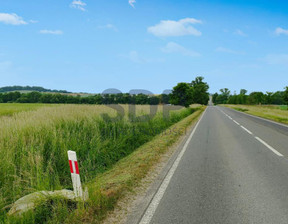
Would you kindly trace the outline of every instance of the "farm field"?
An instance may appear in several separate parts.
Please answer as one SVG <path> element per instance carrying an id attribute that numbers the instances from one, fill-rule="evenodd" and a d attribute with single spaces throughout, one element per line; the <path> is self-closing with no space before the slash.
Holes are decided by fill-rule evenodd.
<path id="1" fill-rule="evenodd" d="M 53 106 L 26 104 L 16 104 L 10 105 L 0 106 L 0 112 L 10 110 L 9 116 L 0 116 L 0 157 L 2 161 L 0 165 L 0 223 L 65 223 L 74 213 L 75 208 L 71 209 L 66 202 L 61 202 L 44 207 L 19 219 L 6 216 L 11 204 L 20 198 L 30 193 L 45 190 L 51 190 L 72 189 L 70 172 L 67 155 L 68 150 L 76 151 L 80 165 L 81 181 L 92 190 L 91 197 L 92 207 L 111 209 L 118 196 L 108 197 L 101 193 L 101 184 L 105 182 L 105 173 L 113 168 L 118 161 L 131 154 L 137 149 L 161 134 L 166 129 L 192 114 L 191 122 L 203 111 L 197 105 L 193 108 L 171 107 L 170 117 L 163 117 L 163 106 L 144 106 L 114 105 L 114 107 L 122 108 L 124 113 L 119 115 L 116 111 L 109 106 L 100 105 L 63 105 Z M 166 136 L 167 140 L 165 147 L 172 143 L 180 133 L 175 132 L 174 136 Z M 95 177 L 103 178 L 99 185 L 94 185 Z M 159 111 L 153 116 L 149 116 L 150 109 Z M 83 208 L 80 217 L 88 211 Z M 129 113 L 129 107 L 132 113 L 135 108 L 135 114 Z M 185 127 L 192 123 L 186 121 Z M 111 183 L 113 177 L 108 179 Z M 148 154 L 153 155 L 154 151 Z M 128 178 L 128 183 L 132 180 Z M 124 187 L 128 184 L 124 182 Z"/>
<path id="2" fill-rule="evenodd" d="M 247 113 L 253 115 L 272 120 L 274 121 L 283 123 L 288 124 L 288 113 L 287 106 L 266 105 L 259 106 L 245 105 L 244 105 L 222 105 L 233 109 Z"/>
<path id="3" fill-rule="evenodd" d="M 11 116 L 17 113 L 25 111 L 29 111 L 36 110 L 42 107 L 50 107 L 55 106 L 57 105 L 45 104 L 29 104 L 7 103 L 0 103 L 0 117 L 3 116 Z"/>

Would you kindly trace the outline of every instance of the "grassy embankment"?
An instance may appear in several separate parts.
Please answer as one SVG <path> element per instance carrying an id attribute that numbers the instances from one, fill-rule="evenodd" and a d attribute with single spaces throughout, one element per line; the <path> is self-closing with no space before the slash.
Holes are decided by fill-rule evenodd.
<path id="1" fill-rule="evenodd" d="M 265 105 L 261 106 L 241 105 L 222 105 L 239 111 L 247 113 L 253 115 L 272 120 L 274 121 L 283 123 L 288 124 L 288 113 L 287 106 L 275 106 L 273 105 L 269 106 Z"/>
<path id="2" fill-rule="evenodd" d="M 203 109 L 182 109 L 171 113 L 169 119 L 164 118 L 161 111 L 154 117 L 147 116 L 144 122 L 127 114 L 128 106 L 124 106 L 126 113 L 123 119 L 112 120 L 100 114 L 107 114 L 112 117 L 116 117 L 116 113 L 113 109 L 103 106 L 64 105 L 62 106 L 41 108 L 36 111 L 22 112 L 9 117 L 0 117 L 0 157 L 2 161 L 0 165 L 0 223 L 84 223 L 99 222 L 105 215 L 107 211 L 112 209 L 116 202 L 127 190 L 131 190 L 148 171 L 159 159 L 162 153 L 183 134 L 183 130 L 191 124 Z M 90 198 L 87 203 L 72 204 L 60 199 L 38 207 L 36 211 L 25 215 L 21 220 L 7 217 L 8 205 L 12 203 L 21 197 L 32 192 L 43 190 L 71 189 L 71 182 L 67 156 L 67 150 L 73 150 L 77 152 L 82 182 L 88 187 Z M 147 114 L 150 106 L 137 106 L 137 115 Z M 162 133 L 170 127 L 169 131 Z"/>

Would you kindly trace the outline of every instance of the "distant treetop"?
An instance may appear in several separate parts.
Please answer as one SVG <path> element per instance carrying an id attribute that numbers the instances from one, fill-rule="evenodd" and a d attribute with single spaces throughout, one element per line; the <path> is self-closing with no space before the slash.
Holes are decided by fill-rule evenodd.
<path id="1" fill-rule="evenodd" d="M 0 93 L 10 92 L 15 91 L 32 91 L 43 92 L 47 92 L 64 93 L 72 93 L 65 90 L 56 90 L 46 89 L 42 87 L 34 86 L 7 86 L 5 87 L 1 87 L 0 89 Z"/>

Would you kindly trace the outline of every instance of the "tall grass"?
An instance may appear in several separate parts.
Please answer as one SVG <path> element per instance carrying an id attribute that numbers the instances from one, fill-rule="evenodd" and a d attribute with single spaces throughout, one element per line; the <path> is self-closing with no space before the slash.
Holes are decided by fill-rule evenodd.
<path id="1" fill-rule="evenodd" d="M 49 104 L 27 104 L 9 103 L 0 103 L 0 117 L 3 116 L 11 116 L 17 113 L 24 111 L 29 111 L 36 110 L 42 107 L 48 107 L 55 106 L 57 105 Z"/>
<path id="2" fill-rule="evenodd" d="M 116 111 L 106 106 L 62 105 L 64 106 L 39 108 L 37 111 L 23 112 L 19 113 L 11 117 L 6 117 L 0 118 L 0 156 L 1 160 L 0 165 L 0 223 L 6 220 L 7 209 L 1 209 L 23 196 L 36 191 L 45 190 L 72 189 L 67 156 L 67 151 L 72 150 L 77 152 L 78 159 L 80 162 L 80 170 L 82 181 L 87 182 L 98 174 L 106 171 L 112 167 L 117 161 L 131 153 L 140 146 L 149 141 L 155 136 L 173 124 L 179 121 L 192 113 L 196 110 L 191 108 L 172 112 L 170 117 L 164 118 L 160 107 L 158 107 L 159 111 L 154 117 L 148 116 L 149 106 L 137 106 L 137 112 L 135 117 L 128 114 L 128 106 L 122 106 L 126 109 L 124 118 L 118 117 Z M 140 115 L 144 115 L 145 119 L 136 118 Z"/>

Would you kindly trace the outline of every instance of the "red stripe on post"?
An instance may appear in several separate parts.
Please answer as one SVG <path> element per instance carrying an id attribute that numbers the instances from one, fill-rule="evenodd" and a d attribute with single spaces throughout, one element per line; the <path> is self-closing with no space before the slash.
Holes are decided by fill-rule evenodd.
<path id="1" fill-rule="evenodd" d="M 78 162 L 76 161 L 74 161 L 76 172 L 76 174 L 79 174 Z"/>
<path id="2" fill-rule="evenodd" d="M 74 173 L 73 168 L 72 162 L 73 161 L 69 160 L 70 170 L 71 173 Z"/>

